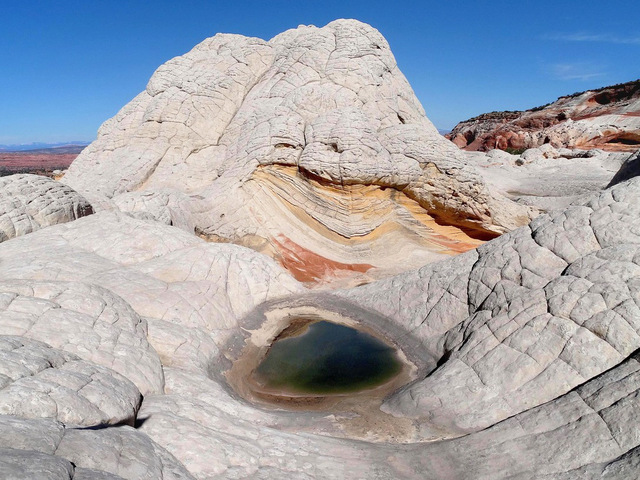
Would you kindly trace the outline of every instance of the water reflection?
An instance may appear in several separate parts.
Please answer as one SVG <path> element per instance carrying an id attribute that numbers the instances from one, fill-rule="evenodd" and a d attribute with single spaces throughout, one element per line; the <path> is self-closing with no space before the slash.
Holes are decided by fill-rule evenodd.
<path id="1" fill-rule="evenodd" d="M 297 336 L 280 339 L 273 344 L 263 361 L 254 372 L 254 379 L 267 388 L 296 393 L 329 394 L 355 391 L 373 387 L 382 384 L 401 371 L 402 365 L 396 356 L 393 348 L 368 334 L 352 328 L 325 321 L 318 321 L 309 325 L 304 333 Z"/>

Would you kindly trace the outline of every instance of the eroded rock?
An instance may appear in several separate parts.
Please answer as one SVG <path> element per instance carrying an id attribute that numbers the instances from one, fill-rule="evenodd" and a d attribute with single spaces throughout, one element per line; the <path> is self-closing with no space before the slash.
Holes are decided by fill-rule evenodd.
<path id="1" fill-rule="evenodd" d="M 50 419 L 29 420 L 4 415 L 0 415 L 0 471 L 4 478 L 32 478 L 57 480 L 84 479 L 113 480 L 121 479 L 132 480 L 189 480 L 194 478 L 171 455 L 144 435 L 129 427 L 118 427 L 94 429 L 71 428 Z"/>
<path id="2" fill-rule="evenodd" d="M 112 370 L 81 360 L 74 355 L 52 348 L 45 344 L 20 337 L 0 336 L 0 414 L 17 416 L 25 418 L 52 418 L 66 424 L 89 426 L 126 423 L 133 424 L 141 401 L 141 394 L 132 382 Z"/>
<path id="3" fill-rule="evenodd" d="M 119 212 L 100 212 L 88 218 L 42 231 L 7 242 L 0 251 L 0 268 L 3 278 L 25 279 L 0 283 L 0 290 L 6 299 L 5 312 L 0 311 L 0 332 L 13 335 L 25 335 L 77 354 L 81 357 L 117 370 L 138 385 L 143 394 L 162 391 L 162 374 L 158 357 L 167 365 L 187 363 L 206 370 L 211 359 L 218 354 L 217 348 L 238 325 L 238 319 L 261 302 L 306 290 L 271 259 L 240 246 L 208 243 L 175 227 L 133 218 Z M 74 278 L 85 283 L 68 282 Z M 197 348 L 190 346 L 191 341 L 197 342 Z M 34 282 L 27 279 L 52 280 Z"/>
<path id="4" fill-rule="evenodd" d="M 146 324 L 127 303 L 110 291 L 94 285 L 69 282 L 12 281 L 0 282 L 0 334 L 22 336 L 43 342 L 56 348 L 72 353 L 85 360 L 112 369 L 132 381 L 143 394 L 162 391 L 163 376 L 159 359 L 155 351 L 148 345 Z"/>
<path id="5" fill-rule="evenodd" d="M 638 465 L 640 438 L 636 416 L 640 387 L 640 179 L 634 179 L 540 217 L 525 226 L 459 256 L 360 287 L 330 293 L 307 290 L 271 258 L 241 246 L 206 242 L 190 231 L 216 241 L 233 240 L 269 254 L 291 270 L 318 280 L 345 270 L 367 282 L 372 259 L 390 249 L 393 263 L 423 241 L 458 254 L 472 238 L 438 224 L 445 219 L 484 234 L 508 231 L 531 214 L 491 192 L 472 167 L 461 164 L 461 153 L 436 138 L 380 34 L 358 22 L 337 21 L 322 29 L 302 27 L 267 41 L 227 35 L 215 36 L 159 69 L 141 95 L 103 126 L 99 138 L 68 173 L 69 180 L 106 211 L 6 241 L 0 247 L 0 333 L 6 336 L 5 358 L 19 358 L 0 395 L 0 406 L 16 416 L 0 415 L 0 471 L 3 475 L 51 478 L 422 478 L 444 479 L 631 478 Z M 328 411 L 294 403 L 295 408 L 271 407 L 243 394 L 233 377 L 246 349 L 264 349 L 300 312 L 338 319 L 388 339 L 410 367 L 405 386 L 389 396 L 337 399 Z M 113 390 L 80 423 L 131 421 L 130 409 L 111 413 L 140 390 L 145 396 L 132 427 L 74 428 L 56 422 L 86 398 L 78 380 L 97 377 Z M 45 419 L 33 419 L 14 384 L 58 402 Z M 570 153 L 547 147 L 527 155 L 519 169 L 565 157 Z M 497 153 L 477 156 L 476 161 L 511 162 L 512 158 Z M 427 257 L 424 251 L 397 269 Z"/>
<path id="6" fill-rule="evenodd" d="M 633 152 L 640 147 L 640 79 L 631 82 L 578 93 L 562 97 L 550 104 L 525 111 L 492 112 L 459 123 L 447 136 L 458 146 L 467 150 L 518 149 L 538 147 L 544 144 L 550 144 L 556 147 L 575 148 L 586 150 L 595 148 L 617 151 Z"/>
<path id="7" fill-rule="evenodd" d="M 93 213 L 93 209 L 86 199 L 69 187 L 43 176 L 23 174 L 0 177 L 0 243 L 14 237 L 27 234 L 46 226 L 67 222 Z"/>
<path id="8" fill-rule="evenodd" d="M 373 28 L 352 20 L 338 20 L 322 28 L 300 26 L 266 41 L 234 35 L 217 35 L 159 67 L 145 90 L 100 128 L 98 139 L 82 152 L 63 179 L 98 205 L 111 200 L 122 210 L 195 231 L 207 239 L 244 245 L 277 259 L 301 281 L 323 285 L 335 281 L 352 285 L 395 273 L 477 246 L 480 242 L 528 222 L 534 213 L 491 191 L 455 147 L 440 136 L 429 120 L 397 65 L 385 39 Z"/>
<path id="9" fill-rule="evenodd" d="M 636 180 L 606 191 L 590 200 L 549 216 L 541 216 L 529 225 L 504 236 L 456 260 L 457 286 L 453 288 L 454 279 L 446 274 L 449 264 L 442 263 L 411 274 L 368 285 L 345 293 L 351 299 L 387 314 L 419 336 L 443 363 L 421 382 L 417 382 L 388 400 L 385 409 L 396 415 L 420 418 L 427 436 L 431 427 L 433 436 L 467 433 L 485 428 L 503 419 L 548 401 L 618 364 L 640 346 L 640 314 L 637 281 L 640 269 L 637 265 L 639 242 L 637 226 L 639 184 Z"/>

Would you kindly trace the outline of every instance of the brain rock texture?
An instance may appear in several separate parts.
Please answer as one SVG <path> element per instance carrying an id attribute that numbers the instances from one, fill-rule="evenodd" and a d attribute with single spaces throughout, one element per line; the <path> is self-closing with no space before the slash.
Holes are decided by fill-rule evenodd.
<path id="1" fill-rule="evenodd" d="M 0 219 L 9 218 L 11 225 L 34 224 L 40 212 L 87 197 L 98 212 L 12 230 L 0 245 L 0 477 L 32 479 L 401 479 L 636 480 L 640 466 L 640 198 L 640 180 L 627 172 L 610 187 L 531 220 L 534 212 L 492 191 L 463 154 L 436 134 L 395 63 L 385 40 L 370 26 L 343 19 L 322 28 L 301 26 L 269 41 L 219 34 L 159 68 L 144 91 L 102 127 L 98 138 L 70 168 L 63 185 L 41 181 L 32 200 L 0 201 Z M 364 395 L 324 409 L 272 407 L 245 393 L 233 375 L 251 348 L 265 348 L 280 332 L 273 322 L 317 311 L 381 335 L 398 347 L 407 369 L 405 384 L 381 398 Z M 16 176 L 1 180 L 28 193 L 40 180 Z"/>
<path id="2" fill-rule="evenodd" d="M 93 213 L 92 206 L 80 195 L 68 187 L 46 177 L 24 174 L 26 175 L 13 175 L 0 178 L 0 243 L 16 236 L 23 235 L 47 226 L 70 221 Z"/>
<path id="3" fill-rule="evenodd" d="M 355 21 L 336 21 L 323 28 L 303 27 L 282 33 L 269 41 L 235 35 L 217 35 L 201 43 L 191 51 L 164 64 L 153 75 L 146 89 L 101 127 L 97 139 L 73 163 L 63 181 L 96 203 L 181 227 L 215 241 L 232 242 L 251 247 L 278 260 L 301 281 L 315 283 L 345 277 L 372 278 L 473 248 L 483 240 L 528 222 L 532 212 L 489 190 L 475 171 L 465 165 L 460 152 L 434 129 L 397 65 L 385 39 L 375 29 Z"/>

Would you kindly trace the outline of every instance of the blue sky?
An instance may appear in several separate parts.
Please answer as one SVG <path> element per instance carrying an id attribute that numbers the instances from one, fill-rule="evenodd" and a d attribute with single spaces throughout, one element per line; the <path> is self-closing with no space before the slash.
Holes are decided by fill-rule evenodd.
<path id="1" fill-rule="evenodd" d="M 337 18 L 355 18 L 373 25 L 387 38 L 400 66 L 436 127 L 447 129 L 464 119 L 487 111 L 525 109 L 552 101 L 560 95 L 640 78 L 640 1 L 468 1 L 444 2 L 399 0 L 337 1 L 205 1 L 95 0 L 69 1 L 3 0 L 0 21 L 0 144 L 95 139 L 97 127 L 143 89 L 154 70 L 164 62 L 191 49 L 194 45 L 217 32 L 236 33 L 268 39 L 286 29 L 302 24 L 322 26 Z"/>

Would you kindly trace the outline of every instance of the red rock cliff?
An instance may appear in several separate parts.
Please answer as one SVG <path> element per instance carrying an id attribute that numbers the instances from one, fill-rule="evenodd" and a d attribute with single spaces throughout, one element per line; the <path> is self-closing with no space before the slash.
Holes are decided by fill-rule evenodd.
<path id="1" fill-rule="evenodd" d="M 579 148 L 587 149 L 594 148 L 617 151 L 632 151 L 640 148 L 640 80 L 630 82 L 562 97 L 550 104 L 524 111 L 511 111 L 487 113 L 460 123 L 446 136 L 464 150 L 519 149 L 536 147 L 549 142 L 556 147 Z"/>

